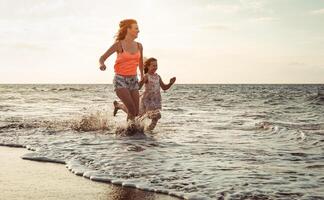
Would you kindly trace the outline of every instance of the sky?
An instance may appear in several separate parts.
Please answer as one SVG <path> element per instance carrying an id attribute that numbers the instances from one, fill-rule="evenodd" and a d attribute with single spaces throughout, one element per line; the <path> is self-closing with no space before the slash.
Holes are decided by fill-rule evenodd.
<path id="1" fill-rule="evenodd" d="M 98 61 L 100 56 L 113 44 L 119 21 L 129 18 L 137 19 L 140 32 L 137 41 L 143 44 L 145 57 L 157 57 L 159 67 L 158 72 L 166 83 L 171 77 L 176 76 L 179 83 L 324 83 L 324 0 L 161 0 L 94 0 L 0 0 L 0 83 L 94 83 L 111 84 L 114 75 L 113 66 L 117 54 L 113 54 L 106 62 L 107 68 L 105 72 L 100 71 Z"/>

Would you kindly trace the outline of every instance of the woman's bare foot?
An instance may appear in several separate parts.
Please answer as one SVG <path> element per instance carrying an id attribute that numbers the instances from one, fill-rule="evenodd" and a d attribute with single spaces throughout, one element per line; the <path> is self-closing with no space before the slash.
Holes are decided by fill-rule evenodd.
<path id="1" fill-rule="evenodd" d="M 151 123 L 150 124 L 146 129 L 148 131 L 154 131 L 152 130 L 156 127 L 158 120 L 159 119 L 152 119 Z"/>
<path id="2" fill-rule="evenodd" d="M 113 103 L 114 107 L 113 116 L 116 116 L 118 110 L 119 110 L 118 106 L 118 102 L 115 100 Z"/>

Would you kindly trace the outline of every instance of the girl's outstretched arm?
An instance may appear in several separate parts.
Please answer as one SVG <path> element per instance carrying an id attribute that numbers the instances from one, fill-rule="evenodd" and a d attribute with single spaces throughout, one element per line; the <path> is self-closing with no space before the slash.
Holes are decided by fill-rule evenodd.
<path id="1" fill-rule="evenodd" d="M 104 63 L 107 58 L 115 52 L 117 51 L 118 47 L 118 42 L 115 43 L 101 56 L 99 60 L 100 68 L 101 70 L 105 70 L 106 68 L 106 67 Z"/>
<path id="2" fill-rule="evenodd" d="M 162 80 L 160 76 L 159 82 L 160 80 L 160 86 L 163 90 L 167 90 L 173 85 L 176 80 L 176 77 L 171 78 L 169 84 L 165 84 Z"/>

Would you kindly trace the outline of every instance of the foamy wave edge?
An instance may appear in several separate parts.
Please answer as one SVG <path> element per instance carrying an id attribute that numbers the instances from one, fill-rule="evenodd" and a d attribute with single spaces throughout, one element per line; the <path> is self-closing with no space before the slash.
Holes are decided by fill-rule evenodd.
<path id="1" fill-rule="evenodd" d="M 57 159 L 46 157 L 41 155 L 37 153 L 37 149 L 28 145 L 24 145 L 11 143 L 10 144 L 6 143 L 0 143 L 0 147 L 1 146 L 16 148 L 25 148 L 28 150 L 32 151 L 21 156 L 22 159 L 34 161 L 47 162 L 65 164 L 66 168 L 74 174 L 91 180 L 92 181 L 100 182 L 119 186 L 124 187 L 134 188 L 148 192 L 152 192 L 162 194 L 164 194 L 182 199 L 191 200 L 210 200 L 210 198 L 196 194 L 184 194 L 179 192 L 175 192 L 162 189 L 158 189 L 150 187 L 144 184 L 135 184 L 134 182 L 116 178 L 110 176 L 102 173 L 98 170 L 94 170 L 86 167 L 82 165 L 80 161 L 73 159 L 68 161 Z"/>

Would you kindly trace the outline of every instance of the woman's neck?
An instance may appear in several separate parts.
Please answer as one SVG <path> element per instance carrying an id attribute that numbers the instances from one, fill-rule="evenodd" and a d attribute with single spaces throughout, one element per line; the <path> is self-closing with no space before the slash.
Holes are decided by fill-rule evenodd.
<path id="1" fill-rule="evenodd" d="M 133 42 L 135 38 L 127 34 L 124 39 L 125 42 Z"/>

